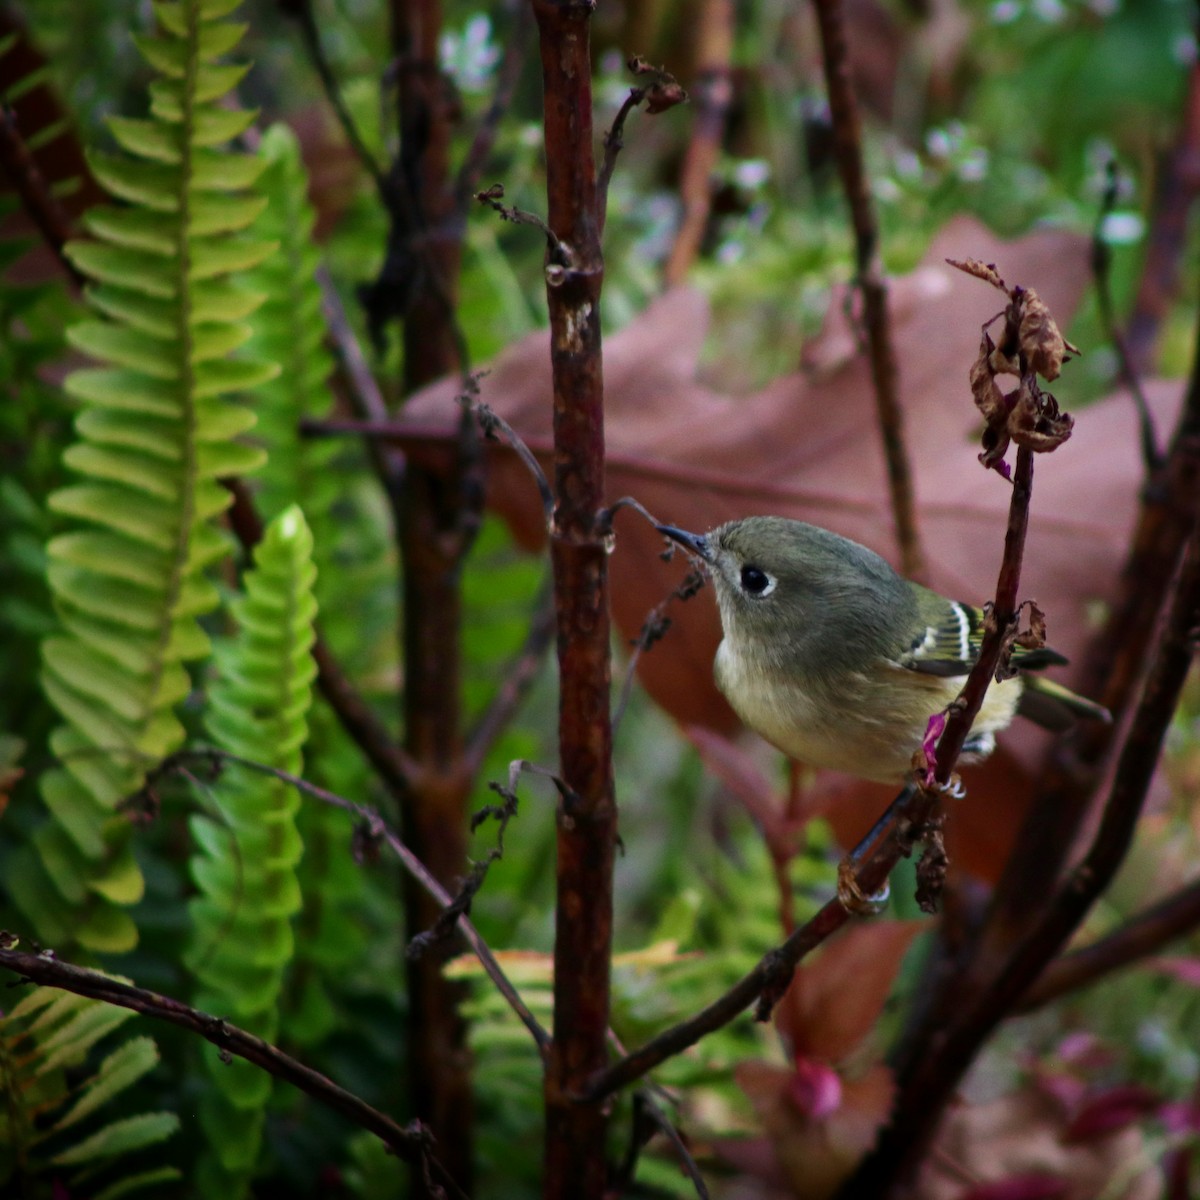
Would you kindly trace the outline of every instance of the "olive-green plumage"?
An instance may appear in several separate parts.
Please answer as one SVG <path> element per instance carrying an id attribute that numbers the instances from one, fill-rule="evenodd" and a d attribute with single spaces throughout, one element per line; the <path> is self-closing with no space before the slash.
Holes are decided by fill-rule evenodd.
<path id="1" fill-rule="evenodd" d="M 717 683 L 743 721 L 783 751 L 812 766 L 835 769 L 866 779 L 895 783 L 906 778 L 931 718 L 956 697 L 979 651 L 983 613 L 902 578 L 877 554 L 853 541 L 805 523 L 777 517 L 754 517 L 727 523 L 703 536 L 661 525 L 660 530 L 704 560 L 713 579 L 724 633 L 714 664 Z M 1079 715 L 1107 720 L 1105 709 L 1027 671 L 1066 660 L 1048 648 L 1014 655 L 1020 674 L 990 687 L 966 748 L 971 756 L 982 757 L 991 751 L 995 733 L 1007 726 L 1018 712 L 1050 728 L 1066 728 Z"/>

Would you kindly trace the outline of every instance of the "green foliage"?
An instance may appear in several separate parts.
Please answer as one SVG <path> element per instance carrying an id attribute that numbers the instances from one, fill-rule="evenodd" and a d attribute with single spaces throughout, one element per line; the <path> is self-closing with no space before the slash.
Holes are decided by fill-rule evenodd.
<path id="1" fill-rule="evenodd" d="M 246 349 L 255 357 L 281 364 L 279 374 L 256 389 L 253 408 L 258 419 L 253 438 L 267 450 L 267 461 L 257 478 L 256 497 L 262 517 L 269 519 L 294 502 L 302 505 L 317 546 L 334 546 L 336 529 L 331 512 L 338 499 L 338 480 L 329 468 L 338 447 L 334 441 L 301 437 L 300 421 L 327 416 L 333 404 L 328 383 L 334 367 L 325 343 L 326 329 L 321 310 L 321 296 L 315 275 L 321 259 L 312 238 L 315 215 L 306 198 L 308 179 L 301 160 L 296 135 L 285 125 L 273 125 L 263 136 L 259 152 L 267 165 L 257 184 L 268 205 L 256 224 L 256 233 L 278 245 L 278 250 L 245 275 L 246 289 L 265 298 L 251 320 L 253 334 Z"/>
<path id="2" fill-rule="evenodd" d="M 295 820 L 300 796 L 287 783 L 229 763 L 214 791 L 217 814 L 193 816 L 189 825 L 196 848 L 190 869 L 200 895 L 189 905 L 195 932 L 187 960 L 199 982 L 198 1006 L 221 1014 L 269 1041 L 276 1036 L 282 983 L 294 949 L 292 921 L 302 904 L 295 868 L 304 850 Z M 315 608 L 311 534 L 298 507 L 285 510 L 268 526 L 244 581 L 245 593 L 231 604 L 240 635 L 217 648 L 219 673 L 211 688 L 207 727 L 215 745 L 245 759 L 299 775 L 315 668 L 311 653 Z M 199 1174 L 202 1195 L 243 1195 L 257 1161 L 271 1077 L 246 1062 L 225 1063 L 206 1045 L 206 1062 L 214 1085 L 199 1102 L 200 1121 L 210 1140 Z"/>
<path id="3" fill-rule="evenodd" d="M 668 899 L 642 944 L 613 958 L 611 1024 L 619 1040 L 630 1049 L 686 1017 L 736 983 L 779 939 L 778 889 L 763 840 L 747 821 L 738 819 L 732 832 L 736 864 L 728 854 L 711 855 L 704 889 L 684 885 Z M 471 1046 L 481 1067 L 478 1079 L 484 1188 L 480 1196 L 536 1196 L 540 1115 L 541 1063 L 526 1031 L 490 983 L 475 957 L 467 955 L 451 963 L 450 974 L 472 981 L 472 994 L 466 1010 L 471 1020 Z M 652 1080 L 683 1098 L 684 1107 L 712 1131 L 732 1129 L 744 1111 L 744 1099 L 732 1081 L 732 1068 L 741 1060 L 762 1057 L 773 1048 L 771 1027 L 757 1026 L 748 1015 L 655 1069 Z M 835 872 L 827 856 L 830 835 L 821 822 L 813 824 L 808 851 L 790 864 L 800 922 L 810 917 L 833 886 Z M 547 954 L 500 954 L 502 966 L 538 1019 L 548 1026 L 551 1020 L 552 958 Z M 685 1177 L 675 1169 L 652 1173 L 669 1195 L 694 1196 Z M 655 894 L 667 893 L 660 878 Z M 515 841 L 511 829 L 505 846 Z"/>
<path id="4" fill-rule="evenodd" d="M 126 155 L 96 154 L 91 167 L 107 189 L 129 206 L 93 208 L 85 221 L 95 240 L 70 244 L 71 260 L 94 281 L 87 295 L 95 316 L 71 328 L 69 342 L 104 365 L 73 372 L 65 387 L 82 406 L 64 462 L 81 480 L 52 494 L 50 507 L 72 521 L 72 529 L 50 541 L 48 577 L 61 629 L 43 642 L 43 688 L 66 723 L 52 734 L 51 747 L 62 766 L 42 777 L 42 795 L 51 817 L 35 834 L 36 851 L 14 863 L 9 886 L 41 937 L 59 945 L 74 941 L 93 951 L 127 951 L 138 934 L 124 907 L 139 900 L 144 884 L 116 806 L 140 786 L 144 770 L 179 746 L 185 733 L 173 711 L 191 688 L 185 664 L 207 654 L 208 642 L 196 619 L 216 606 L 218 596 L 204 572 L 227 551 L 213 523 L 230 503 L 218 477 L 252 470 L 262 453 L 236 440 L 254 418 L 226 397 L 273 376 L 274 365 L 229 356 L 250 334 L 243 322 L 259 299 L 232 286 L 227 277 L 260 261 L 272 248 L 243 234 L 263 206 L 248 190 L 261 168 L 258 160 L 217 149 L 248 126 L 254 114 L 224 106 L 223 99 L 245 70 L 215 61 L 239 41 L 244 27 L 219 20 L 237 6 L 234 0 L 190 0 L 156 6 L 162 36 L 138 39 L 138 46 L 159 77 L 152 85 L 149 118 L 111 118 L 110 131 Z"/>
<path id="5" fill-rule="evenodd" d="M 132 1011 L 48 988 L 39 988 L 24 996 L 7 1015 L 0 1014 L 0 1192 L 33 1200 L 51 1195 L 56 1178 L 74 1192 L 85 1187 L 89 1195 L 109 1198 L 180 1179 L 180 1172 L 171 1166 L 130 1171 L 129 1157 L 174 1135 L 180 1123 L 173 1113 L 160 1112 L 111 1118 L 112 1102 L 156 1067 L 160 1056 L 152 1039 L 138 1036 L 120 1044 L 89 1070 L 97 1044 L 135 1015 Z"/>

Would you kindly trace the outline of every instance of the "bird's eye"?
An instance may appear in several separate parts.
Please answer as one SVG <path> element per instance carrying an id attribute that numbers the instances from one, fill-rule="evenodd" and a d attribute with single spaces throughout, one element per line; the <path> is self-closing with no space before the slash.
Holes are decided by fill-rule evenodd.
<path id="1" fill-rule="evenodd" d="M 775 588 L 775 581 L 768 573 L 753 565 L 748 564 L 742 567 L 740 574 L 740 580 L 743 590 L 751 595 L 760 597 L 769 594 Z"/>

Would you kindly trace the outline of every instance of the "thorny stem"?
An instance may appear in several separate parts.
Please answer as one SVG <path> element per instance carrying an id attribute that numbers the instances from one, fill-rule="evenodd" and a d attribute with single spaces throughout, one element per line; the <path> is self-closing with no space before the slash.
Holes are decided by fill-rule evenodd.
<path id="1" fill-rule="evenodd" d="M 910 578 L 921 580 L 926 571 L 916 518 L 912 474 L 904 439 L 903 414 L 899 399 L 899 371 L 887 305 L 887 290 L 879 260 L 878 233 L 863 159 L 859 116 L 851 80 L 845 22 L 840 0 L 816 0 L 824 69 L 831 114 L 836 162 L 849 207 L 855 236 L 856 280 L 862 296 L 871 370 L 903 573 Z"/>

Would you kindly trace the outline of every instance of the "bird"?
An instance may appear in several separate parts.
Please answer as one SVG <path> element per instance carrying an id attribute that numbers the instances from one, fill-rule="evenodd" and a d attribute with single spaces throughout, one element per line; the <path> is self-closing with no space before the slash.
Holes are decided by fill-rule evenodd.
<path id="1" fill-rule="evenodd" d="M 658 531 L 704 562 L 714 585 L 724 635 L 713 662 L 716 683 L 744 724 L 791 757 L 812 767 L 836 770 L 865 780 L 903 784 L 911 777 L 914 753 L 921 747 L 931 720 L 956 698 L 979 652 L 985 619 L 982 610 L 941 595 L 898 574 L 886 560 L 863 545 L 817 526 L 777 516 L 754 516 L 725 523 L 703 535 L 659 523 Z M 991 684 L 964 748 L 963 762 L 981 760 L 994 750 L 995 736 L 1019 714 L 1051 730 L 1064 730 L 1080 719 L 1110 720 L 1107 709 L 1032 671 L 1068 662 L 1052 648 L 1016 648 L 1011 659 L 1017 674 Z"/>

